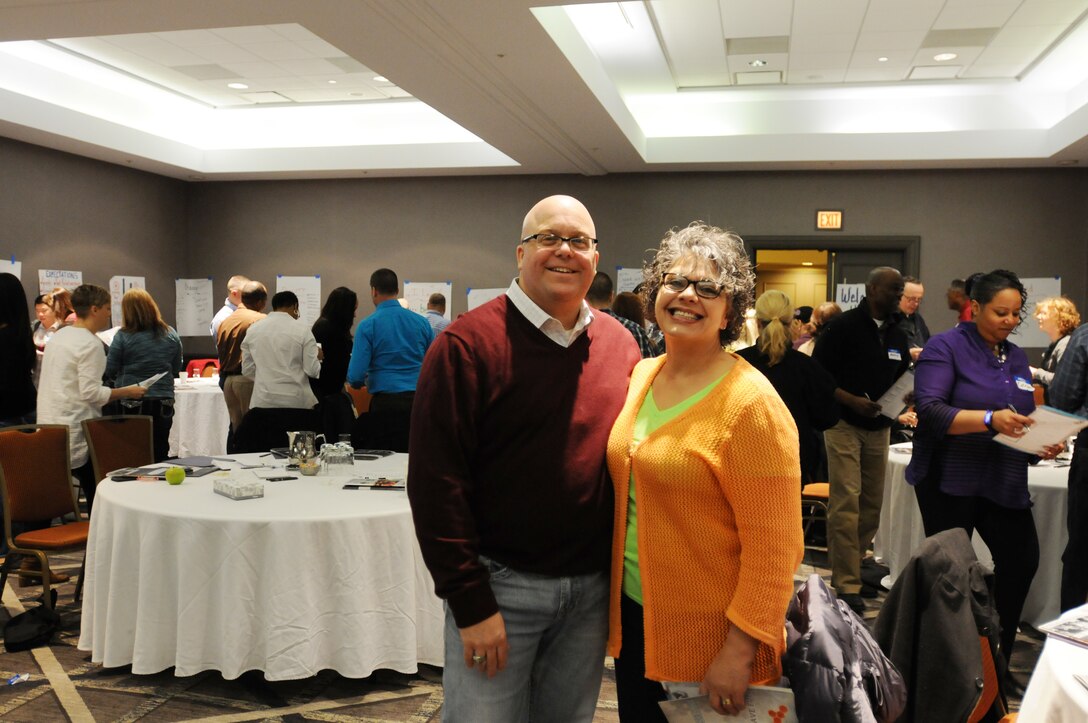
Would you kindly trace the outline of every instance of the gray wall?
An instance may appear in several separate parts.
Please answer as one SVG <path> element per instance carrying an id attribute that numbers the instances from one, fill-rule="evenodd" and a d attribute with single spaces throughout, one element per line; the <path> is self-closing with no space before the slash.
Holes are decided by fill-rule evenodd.
<path id="1" fill-rule="evenodd" d="M 175 302 L 174 278 L 185 266 L 186 223 L 184 183 L 170 179 L 35 146 L 0 138 L 0 258 L 16 257 L 22 264 L 21 280 L 29 298 L 28 307 L 37 293 L 38 269 L 82 270 L 84 282 L 108 287 L 109 278 L 116 275 L 144 276 L 149 290 L 173 322 Z"/>
<path id="2" fill-rule="evenodd" d="M 467 287 L 505 287 L 516 273 L 514 254 L 523 215 L 535 201 L 551 193 L 571 193 L 585 202 L 596 220 L 603 269 L 639 265 L 667 228 L 699 219 L 732 228 L 744 236 L 812 236 L 816 208 L 844 208 L 847 236 L 920 236 L 920 274 L 928 289 L 922 309 L 935 332 L 955 322 L 941 297 L 950 278 L 1002 266 L 1028 277 L 1062 275 L 1063 290 L 1084 310 L 1088 302 L 1088 170 L 1024 170 L 659 174 L 615 175 L 601 177 L 531 176 L 254 182 L 185 183 L 0 138 L 0 254 L 22 259 L 25 286 L 35 286 L 38 267 L 82 269 L 86 280 L 103 284 L 114 274 L 143 275 L 169 321 L 174 321 L 174 277 L 215 277 L 217 305 L 229 275 L 240 272 L 274 286 L 275 274 L 321 274 L 323 293 L 343 284 L 361 293 L 360 318 L 371 312 L 367 284 L 371 271 L 384 265 L 397 271 L 402 280 L 453 281 L 452 314 L 466 309 Z M 185 338 L 186 353 L 211 352 L 211 338 Z"/>
<path id="3" fill-rule="evenodd" d="M 323 292 L 342 284 L 366 293 L 369 273 L 382 265 L 395 269 L 403 279 L 454 282 L 452 314 L 465 310 L 465 288 L 505 286 L 515 274 L 514 251 L 523 215 L 536 200 L 554 192 L 571 193 L 585 202 L 596 220 L 603 269 L 638 265 L 667 228 L 699 219 L 730 227 L 744 236 L 813 236 L 816 208 L 844 208 L 846 235 L 913 235 L 921 238 L 920 274 L 929 295 L 922 308 L 935 332 L 950 327 L 956 319 L 944 306 L 943 292 L 951 278 L 1003 266 L 1028 277 L 1062 275 L 1063 289 L 1083 309 L 1088 289 L 1088 172 L 1064 170 L 1017 170 L 706 174 L 647 174 L 598 177 L 493 177 L 386 179 L 195 184 L 187 187 L 192 276 L 214 275 L 218 280 L 239 272 L 268 282 L 278 273 L 323 275 Z M 365 296 L 360 305 L 360 317 L 371 311 Z"/>

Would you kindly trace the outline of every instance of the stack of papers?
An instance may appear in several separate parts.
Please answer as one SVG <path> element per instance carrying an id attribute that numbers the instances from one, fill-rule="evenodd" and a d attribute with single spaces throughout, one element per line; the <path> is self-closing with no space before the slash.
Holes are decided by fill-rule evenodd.
<path id="1" fill-rule="evenodd" d="M 1002 434 L 995 435 L 994 440 L 1006 446 L 1029 454 L 1042 455 L 1047 447 L 1061 443 L 1088 426 L 1088 419 L 1044 405 L 1039 407 L 1029 416 L 1034 420 L 1034 424 L 1026 428 L 1024 436 L 1018 437 Z"/>

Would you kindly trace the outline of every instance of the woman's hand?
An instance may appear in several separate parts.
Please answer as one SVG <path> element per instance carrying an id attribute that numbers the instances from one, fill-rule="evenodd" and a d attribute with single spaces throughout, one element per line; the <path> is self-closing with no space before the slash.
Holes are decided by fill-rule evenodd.
<path id="1" fill-rule="evenodd" d="M 715 711 L 724 715 L 736 715 L 745 707 L 745 698 L 758 645 L 758 641 L 733 624 L 728 633 L 725 643 L 707 670 L 700 688 L 701 693 L 708 694 L 710 704 Z"/>
<path id="2" fill-rule="evenodd" d="M 1047 460 L 1052 460 L 1065 449 L 1066 445 L 1062 442 L 1057 444 L 1044 447 L 1044 452 L 1040 455 L 1040 459 Z"/>
<path id="3" fill-rule="evenodd" d="M 898 422 L 904 426 L 917 427 L 918 419 L 916 412 L 913 410 L 909 410 L 898 416 Z"/>
<path id="4" fill-rule="evenodd" d="M 991 420 L 991 425 L 995 431 L 1014 437 L 1022 437 L 1034 422 L 1031 418 L 1008 409 L 1001 409 L 995 411 Z"/>

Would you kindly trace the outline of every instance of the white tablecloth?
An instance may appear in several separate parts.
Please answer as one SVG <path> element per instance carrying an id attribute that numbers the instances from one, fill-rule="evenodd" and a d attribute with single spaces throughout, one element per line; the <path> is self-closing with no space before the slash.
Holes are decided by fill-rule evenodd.
<path id="1" fill-rule="evenodd" d="M 1088 719 L 1088 690 L 1074 679 L 1073 673 L 1088 677 L 1088 649 L 1054 638 L 1048 638 L 1037 662 L 1020 707 L 1019 721 L 1045 721 L 1049 723 L 1082 723 Z M 1088 605 L 1067 612 L 1063 617 L 1083 615 L 1088 611 Z"/>
<path id="2" fill-rule="evenodd" d="M 1068 467 L 1055 467 L 1051 462 L 1029 467 L 1028 482 L 1040 547 L 1040 564 L 1028 595 L 1021 619 L 1035 625 L 1055 619 L 1060 611 L 1060 584 L 1062 565 L 1061 558 L 1068 538 L 1066 524 Z M 884 496 L 877 538 L 874 547 L 875 553 L 889 567 L 891 580 L 895 580 L 908 562 L 912 553 L 926 537 L 914 490 L 905 480 L 906 467 L 910 460 L 909 446 L 893 445 L 886 472 Z M 973 543 L 980 561 L 990 565 L 992 561 L 988 548 L 975 533 Z"/>
<path id="3" fill-rule="evenodd" d="M 169 437 L 170 456 L 178 457 L 201 456 L 222 456 L 226 450 L 226 439 L 230 422 L 222 391 L 218 385 L 218 378 L 193 378 L 182 385 L 175 381 L 175 414 Z"/>
<path id="4" fill-rule="evenodd" d="M 364 677 L 380 668 L 415 673 L 418 663 L 443 664 L 443 609 L 421 558 L 404 490 L 341 490 L 348 477 L 302 477 L 293 481 L 265 483 L 265 498 L 237 501 L 213 493 L 210 475 L 173 487 L 164 482 L 102 482 L 98 488 L 89 539 L 79 649 L 92 651 L 92 661 L 111 667 L 131 664 L 134 673 L 154 673 L 173 666 L 178 677 L 212 669 L 231 680 L 248 670 L 262 670 L 268 680 L 299 679 L 331 668 L 348 677 Z M 396 455 L 375 462 L 356 462 L 357 473 L 405 476 L 408 455 Z M 253 479 L 251 471 L 235 470 L 238 479 Z M 237 455 L 233 459 L 253 461 L 257 455 Z"/>

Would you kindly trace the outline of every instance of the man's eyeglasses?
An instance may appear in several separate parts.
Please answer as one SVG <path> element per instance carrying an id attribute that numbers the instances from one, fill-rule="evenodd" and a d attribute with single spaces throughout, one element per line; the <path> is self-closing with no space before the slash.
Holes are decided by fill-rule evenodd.
<path id="1" fill-rule="evenodd" d="M 697 280 L 666 272 L 662 277 L 662 287 L 676 294 L 682 293 L 689 285 L 693 285 L 696 295 L 708 299 L 718 298 L 724 290 L 724 285 L 705 279 Z"/>
<path id="2" fill-rule="evenodd" d="M 920 304 L 923 297 L 909 296 L 903 296 L 902 299 L 903 301 L 916 304 Z"/>
<path id="3" fill-rule="evenodd" d="M 591 249 L 598 241 L 594 238 L 577 236 L 575 237 L 565 237 L 550 233 L 536 233 L 528 236 L 522 239 L 521 243 L 525 243 L 531 241 L 535 241 L 540 246 L 544 248 L 554 248 L 559 246 L 564 242 L 568 244 L 571 249 L 578 251 L 586 251 Z"/>

